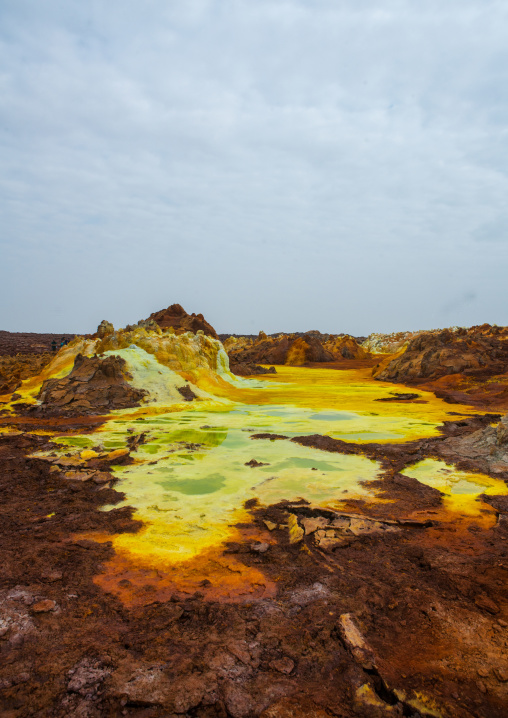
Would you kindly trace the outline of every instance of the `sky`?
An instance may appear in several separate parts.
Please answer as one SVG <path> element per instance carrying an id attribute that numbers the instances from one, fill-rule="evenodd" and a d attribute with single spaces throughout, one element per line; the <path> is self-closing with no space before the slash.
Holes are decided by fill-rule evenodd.
<path id="1" fill-rule="evenodd" d="M 181 0 L 0 0 L 0 330 L 91 333 L 103 318 L 123 327 L 177 301 L 189 312 L 202 313 L 218 332 L 246 333 L 314 330 L 355 335 L 484 323 L 508 324 L 508 2 L 485 0 Z"/>

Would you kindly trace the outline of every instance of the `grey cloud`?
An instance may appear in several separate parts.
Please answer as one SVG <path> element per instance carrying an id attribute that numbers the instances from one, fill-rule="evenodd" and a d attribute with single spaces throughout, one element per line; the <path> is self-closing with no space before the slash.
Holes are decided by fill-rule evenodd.
<path id="1" fill-rule="evenodd" d="M 190 311 L 201 311 L 222 331 L 244 331 L 312 328 L 355 333 L 434 326 L 445 318 L 450 324 L 508 323 L 497 288 L 507 270 L 506 250 L 499 241 L 495 265 L 482 247 L 487 237 L 497 237 L 492 217 L 504 217 L 508 182 L 503 157 L 507 158 L 508 11 L 505 3 L 472 1 L 437 3 L 276 0 L 187 0 L 184 4 L 162 0 L 94 2 L 5 0 L 0 10 L 0 210 L 4 219 L 0 249 L 5 270 L 0 328 L 27 330 L 90 331 L 103 316 L 124 324 L 177 300 Z M 461 297 L 467 286 L 478 287 L 476 302 L 450 303 L 449 297 Z M 63 294 L 65 314 L 53 316 Z"/>
<path id="2" fill-rule="evenodd" d="M 474 239 L 480 242 L 499 242 L 508 243 L 508 214 L 505 214 L 483 224 L 474 231 L 473 234 Z"/>

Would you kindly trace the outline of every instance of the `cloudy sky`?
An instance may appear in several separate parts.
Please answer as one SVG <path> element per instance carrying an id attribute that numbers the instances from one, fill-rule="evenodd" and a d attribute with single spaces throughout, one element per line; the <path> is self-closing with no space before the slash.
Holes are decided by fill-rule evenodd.
<path id="1" fill-rule="evenodd" d="M 190 312 L 202 312 L 220 333 L 315 329 L 356 334 L 490 322 L 508 325 L 508 2 L 482 0 L 143 0 L 0 0 L 0 330 L 89 332 L 104 318 L 122 326 L 178 301 Z"/>

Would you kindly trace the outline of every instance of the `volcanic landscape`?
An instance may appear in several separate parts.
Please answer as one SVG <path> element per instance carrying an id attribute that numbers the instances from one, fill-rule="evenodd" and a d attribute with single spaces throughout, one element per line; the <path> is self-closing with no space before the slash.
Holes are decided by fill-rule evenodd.
<path id="1" fill-rule="evenodd" d="M 119 330 L 104 319 L 93 336 L 0 333 L 0 715 L 4 718 L 134 716 L 141 718 L 296 718 L 359 717 L 507 718 L 508 706 L 508 328 L 488 325 L 364 337 L 309 332 L 257 336 L 219 335 L 201 314 L 190 314 L 177 304 Z"/>

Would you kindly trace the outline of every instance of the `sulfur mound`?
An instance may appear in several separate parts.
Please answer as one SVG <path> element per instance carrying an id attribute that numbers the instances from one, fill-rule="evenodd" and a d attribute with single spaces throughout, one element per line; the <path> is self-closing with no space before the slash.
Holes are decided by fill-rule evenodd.
<path id="1" fill-rule="evenodd" d="M 147 320 L 143 320 L 138 324 L 141 326 L 154 323 L 162 329 L 168 329 L 173 328 L 176 334 L 180 334 L 186 332 L 191 332 L 195 334 L 199 331 L 203 331 L 205 335 L 218 339 L 218 336 L 215 330 L 204 318 L 202 314 L 189 314 L 178 304 L 174 304 L 167 308 L 153 313 Z"/>
<path id="2" fill-rule="evenodd" d="M 126 370 L 126 361 L 118 356 L 110 356 L 102 358 L 96 356 L 91 358 L 78 354 L 75 359 L 73 371 L 65 377 L 60 379 L 49 379 L 43 383 L 39 396 L 42 406 L 49 409 L 70 412 L 88 413 L 92 412 L 126 408 L 137 406 L 146 393 L 142 390 L 132 387 L 127 381 L 130 376 Z"/>

